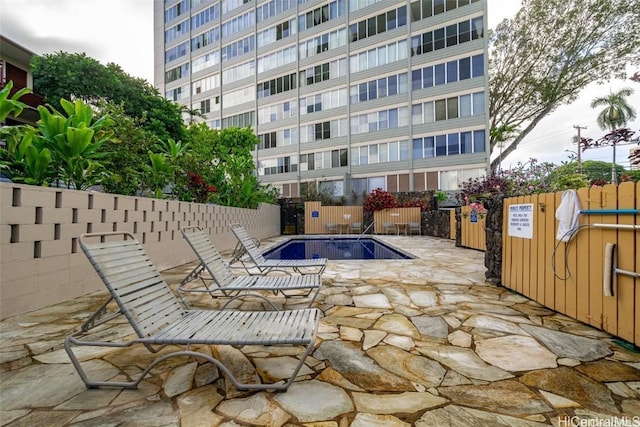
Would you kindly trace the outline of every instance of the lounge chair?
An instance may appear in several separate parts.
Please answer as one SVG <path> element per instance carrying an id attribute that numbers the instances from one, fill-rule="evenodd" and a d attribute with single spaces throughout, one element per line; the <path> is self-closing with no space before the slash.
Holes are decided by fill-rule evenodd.
<path id="1" fill-rule="evenodd" d="M 408 231 L 410 235 L 414 233 L 416 233 L 419 235 L 421 235 L 421 224 L 417 222 L 409 222 L 408 225 Z"/>
<path id="2" fill-rule="evenodd" d="M 260 274 L 266 274 L 272 271 L 286 271 L 290 269 L 301 274 L 305 274 L 306 270 L 300 269 L 312 269 L 315 273 L 320 274 L 325 270 L 327 262 L 327 258 L 300 259 L 285 260 L 269 259 L 265 259 L 263 255 L 258 249 L 244 227 L 239 224 L 231 224 L 229 227 L 247 252 L 247 256 L 239 259 L 248 274 L 255 274 L 254 268 L 258 270 Z"/>
<path id="3" fill-rule="evenodd" d="M 397 234 L 397 230 L 394 224 L 387 222 L 383 222 L 382 224 L 383 228 L 383 232 L 388 235 L 390 231 L 393 234 Z"/>
<path id="4" fill-rule="evenodd" d="M 272 291 L 276 296 L 279 292 L 286 297 L 307 297 L 313 294 L 309 303 L 309 308 L 315 300 L 321 287 L 321 276 L 317 274 L 278 276 L 236 276 L 224 261 L 206 233 L 196 226 L 181 228 L 183 236 L 198 258 L 200 263 L 180 284 L 177 288 L 178 294 L 186 306 L 187 304 L 182 294 L 191 292 L 208 293 L 213 297 L 217 294 L 228 296 L 238 295 L 245 290 L 250 292 L 263 290 Z M 198 277 L 203 281 L 204 288 L 187 287 L 189 283 Z M 306 290 L 305 294 L 293 294 L 289 291 L 296 292 L 300 290 Z M 210 277 L 202 277 L 204 270 L 208 273 Z M 206 282 L 213 281 L 211 286 Z"/>
<path id="5" fill-rule="evenodd" d="M 326 225 L 328 234 L 338 233 L 338 228 L 336 223 L 332 222 L 327 222 Z"/>
<path id="6" fill-rule="evenodd" d="M 64 346 L 74 366 L 87 388 L 114 387 L 135 388 L 155 365 L 172 357 L 183 356 L 202 358 L 216 365 L 239 390 L 254 389 L 286 390 L 292 383 L 313 347 L 321 314 L 318 309 L 306 309 L 278 311 L 190 310 L 183 308 L 145 252 L 143 247 L 129 232 L 86 233 L 80 237 L 81 247 L 110 293 L 110 300 L 114 300 L 137 336 L 129 341 L 102 341 L 98 339 L 113 335 L 103 330 L 92 336 L 87 333 L 94 325 L 106 323 L 113 315 L 98 319 L 106 307 L 106 303 L 82 325 L 81 329 L 66 338 Z M 253 345 L 306 345 L 306 350 L 291 375 L 283 384 L 240 383 L 226 366 L 210 354 L 188 349 L 194 345 L 230 345 L 234 346 Z M 141 344 L 154 353 L 168 345 L 184 345 L 184 349 L 161 355 L 152 361 L 133 382 L 90 380 L 72 349 L 72 345 L 115 348 L 126 348 L 136 344 Z"/>
<path id="7" fill-rule="evenodd" d="M 350 225 L 351 233 L 362 233 L 362 223 L 360 222 L 355 222 Z"/>

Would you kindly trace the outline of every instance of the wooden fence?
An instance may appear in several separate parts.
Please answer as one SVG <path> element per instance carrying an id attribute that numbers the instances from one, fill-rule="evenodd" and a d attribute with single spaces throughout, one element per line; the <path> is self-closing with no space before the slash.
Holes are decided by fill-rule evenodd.
<path id="1" fill-rule="evenodd" d="M 356 222 L 360 222 L 362 227 L 364 227 L 363 220 L 363 211 L 362 206 L 322 206 L 320 201 L 315 201 L 311 202 L 305 202 L 305 234 L 328 234 L 327 223 L 331 222 L 337 225 L 339 233 L 349 233 L 351 229 L 350 225 Z"/>
<path id="2" fill-rule="evenodd" d="M 470 206 L 461 206 L 461 245 L 465 247 L 485 251 L 486 247 L 485 218 L 485 214 L 483 213 L 474 212 Z"/>
<path id="3" fill-rule="evenodd" d="M 409 208 L 398 208 L 386 209 L 374 212 L 374 230 L 376 234 L 385 234 L 383 223 L 389 223 L 399 227 L 395 232 L 404 233 L 408 231 L 407 227 L 409 223 L 421 223 L 421 215 L 420 208 L 416 207 Z"/>
<path id="4" fill-rule="evenodd" d="M 604 296 L 603 285 L 605 247 L 608 242 L 617 244 L 616 268 L 636 272 L 640 270 L 640 232 L 629 229 L 625 230 L 599 227 L 593 224 L 617 224 L 640 225 L 640 214 L 605 214 L 604 210 L 640 209 L 640 183 L 628 183 L 581 189 L 577 192 L 582 212 L 579 216 L 579 230 L 573 239 L 566 243 L 556 240 L 558 225 L 555 215 L 563 193 L 533 195 L 506 199 L 504 205 L 502 264 L 502 284 L 548 307 L 640 346 L 640 292 L 635 292 L 640 280 L 620 274 L 614 276 L 614 296 Z"/>

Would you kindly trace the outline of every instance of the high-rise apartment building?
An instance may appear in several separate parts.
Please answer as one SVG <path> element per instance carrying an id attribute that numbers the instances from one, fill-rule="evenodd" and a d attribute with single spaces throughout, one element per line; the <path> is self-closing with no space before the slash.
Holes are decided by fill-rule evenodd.
<path id="1" fill-rule="evenodd" d="M 201 112 L 205 121 L 213 128 L 250 126 L 261 140 L 255 154 L 260 180 L 280 187 L 282 196 L 298 196 L 303 185 L 330 186 L 336 196 L 358 194 L 380 187 L 389 191 L 454 190 L 465 180 L 485 174 L 488 163 L 488 90 L 486 20 L 487 0 L 308 0 L 168 0 L 155 2 L 155 84 L 166 97 Z"/>

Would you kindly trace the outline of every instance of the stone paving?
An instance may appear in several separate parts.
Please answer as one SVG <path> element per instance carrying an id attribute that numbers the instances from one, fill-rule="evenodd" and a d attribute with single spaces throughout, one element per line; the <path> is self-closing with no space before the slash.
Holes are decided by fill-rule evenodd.
<path id="1" fill-rule="evenodd" d="M 324 276 L 323 289 L 315 304 L 324 311 L 316 346 L 295 383 L 285 392 L 238 392 L 212 364 L 176 357 L 158 365 L 136 390 L 108 389 L 86 390 L 62 348 L 64 338 L 73 331 L 103 302 L 106 293 L 97 293 L 3 321 L 0 326 L 0 425 L 23 426 L 300 426 L 321 427 L 408 426 L 496 426 L 639 425 L 640 415 L 640 355 L 609 335 L 547 309 L 519 295 L 484 282 L 483 253 L 455 247 L 452 241 L 424 237 L 384 236 L 384 240 L 416 256 L 414 260 L 380 261 L 330 261 Z M 220 346 L 206 350 L 227 361 L 246 378 L 276 380 L 286 377 L 303 349 L 248 346 L 238 348 Z M 138 373 L 153 356 L 142 347 L 84 352 L 82 359 L 89 373 L 104 378 L 123 378 Z M 184 266 L 162 273 L 170 284 L 178 283 L 193 266 Z M 126 322 L 119 320 L 102 333 L 117 336 L 130 334 Z M 273 298 L 279 306 L 299 307 L 300 299 Z M 222 303 L 207 296 L 193 302 L 214 308 Z M 258 302 L 247 300 L 236 305 L 243 309 L 259 308 Z M 267 245 L 283 238 L 267 240 Z"/>

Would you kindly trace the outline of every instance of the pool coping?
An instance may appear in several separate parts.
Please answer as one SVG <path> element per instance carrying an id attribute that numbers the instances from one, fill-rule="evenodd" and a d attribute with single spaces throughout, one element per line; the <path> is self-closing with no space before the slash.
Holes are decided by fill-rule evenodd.
<path id="1" fill-rule="evenodd" d="M 263 254 L 292 240 L 310 240 L 336 238 L 346 240 L 348 239 L 355 240 L 359 237 L 375 240 L 380 245 L 388 247 L 394 251 L 408 258 L 386 259 L 351 259 L 329 260 L 332 261 L 348 262 L 359 261 L 411 261 L 419 258 L 416 255 L 400 248 L 385 240 L 380 239 L 377 235 L 346 235 L 324 234 L 318 234 L 316 235 L 284 235 L 278 236 L 276 241 L 260 249 Z"/>

